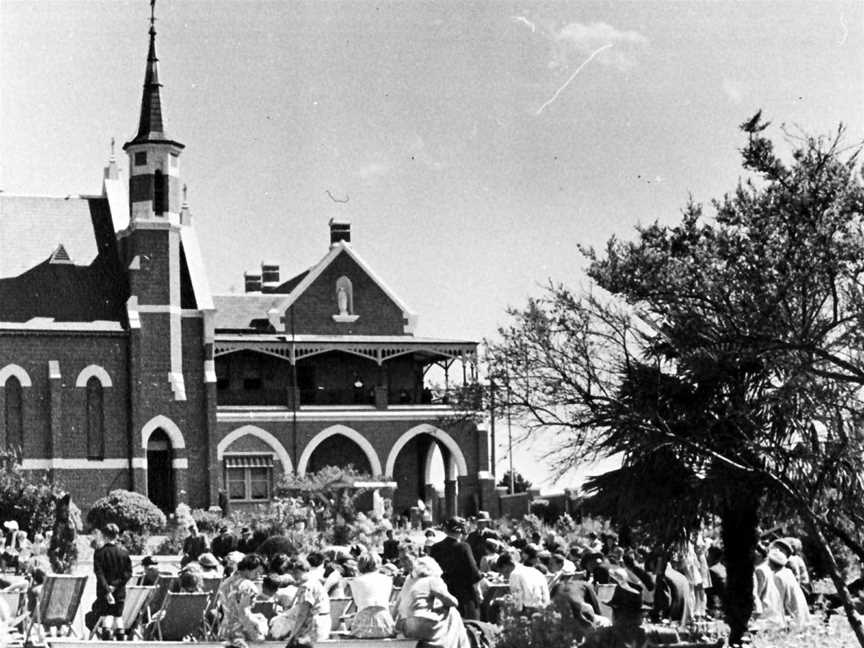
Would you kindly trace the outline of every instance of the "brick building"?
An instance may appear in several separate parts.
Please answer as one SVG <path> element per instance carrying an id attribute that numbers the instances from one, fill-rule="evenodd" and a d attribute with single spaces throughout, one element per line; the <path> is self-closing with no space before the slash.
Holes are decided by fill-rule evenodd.
<path id="1" fill-rule="evenodd" d="M 415 337 L 416 316 L 364 262 L 352 245 L 349 223 L 330 221 L 329 242 L 322 240 L 323 258 L 303 272 L 283 281 L 277 264 L 262 264 L 261 273 L 247 273 L 244 294 L 211 295 L 181 177 L 182 144 L 168 136 L 163 121 L 154 28 L 152 22 L 138 131 L 123 147 L 128 157 L 129 180 L 122 179 L 113 154 L 105 170 L 102 195 L 54 197 L 0 195 L 0 446 L 20 448 L 26 470 L 44 471 L 67 487 L 84 507 L 114 487 L 141 491 L 167 511 L 183 500 L 196 507 L 217 503 L 221 490 L 238 507 L 266 504 L 281 473 L 314 471 L 326 465 L 351 465 L 373 476 L 400 511 L 423 499 L 442 512 L 469 512 L 490 504 L 494 493 L 487 433 L 453 414 L 452 407 L 425 384 L 428 369 L 437 365 L 447 374 L 456 362 L 466 380 L 476 378 L 476 342 Z M 444 493 L 439 503 L 430 485 L 437 451 L 444 468 Z"/>

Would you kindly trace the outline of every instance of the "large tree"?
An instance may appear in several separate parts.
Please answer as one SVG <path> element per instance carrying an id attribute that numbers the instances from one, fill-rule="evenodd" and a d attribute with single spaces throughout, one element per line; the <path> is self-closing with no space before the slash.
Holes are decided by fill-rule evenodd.
<path id="1" fill-rule="evenodd" d="M 530 430 L 556 430 L 561 443 L 553 456 L 561 470 L 596 454 L 624 453 L 622 468 L 591 483 L 600 500 L 620 518 L 645 524 L 666 541 L 681 536 L 709 513 L 721 518 L 729 578 L 729 616 L 733 642 L 740 639 L 752 610 L 752 562 L 761 502 L 797 514 L 820 543 L 861 644 L 864 640 L 824 534 L 840 537 L 856 529 L 855 495 L 861 495 L 861 409 L 858 392 L 864 380 L 864 365 L 857 350 L 862 348 L 864 245 L 864 191 L 856 168 L 857 149 L 843 150 L 841 130 L 834 138 L 788 137 L 792 150 L 787 161 L 776 153 L 759 114 L 741 126 L 748 139 L 741 156 L 749 177 L 714 206 L 712 216 L 691 200 L 675 226 L 655 224 L 639 229 L 633 242 L 610 240 L 604 251 L 586 250 L 589 276 L 597 287 L 590 293 L 575 293 L 558 285 L 517 312 L 490 351 L 494 375 L 507 381 L 508 405 Z M 826 516 L 831 509 L 844 515 Z"/>

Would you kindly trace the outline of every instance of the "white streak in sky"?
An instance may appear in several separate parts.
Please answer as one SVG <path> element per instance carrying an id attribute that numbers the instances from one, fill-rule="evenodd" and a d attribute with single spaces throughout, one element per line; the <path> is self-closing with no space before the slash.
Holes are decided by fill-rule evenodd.
<path id="1" fill-rule="evenodd" d="M 846 23 L 844 14 L 841 12 L 840 16 L 840 20 L 841 26 L 843 30 L 843 34 L 838 44 L 841 46 L 845 45 L 848 38 L 849 32 L 848 27 Z"/>
<path id="2" fill-rule="evenodd" d="M 552 97 L 548 100 L 537 110 L 536 115 L 539 116 L 545 108 L 556 100 L 563 90 L 565 90 L 568 86 L 585 66 L 590 62 L 601 52 L 613 46 L 613 43 L 608 43 L 595 50 L 574 72 L 560 88 L 554 93 Z"/>
<path id="3" fill-rule="evenodd" d="M 536 25 L 532 22 L 523 16 L 511 16 L 511 20 L 514 22 L 519 22 L 524 24 L 531 29 L 532 33 L 536 32 Z"/>

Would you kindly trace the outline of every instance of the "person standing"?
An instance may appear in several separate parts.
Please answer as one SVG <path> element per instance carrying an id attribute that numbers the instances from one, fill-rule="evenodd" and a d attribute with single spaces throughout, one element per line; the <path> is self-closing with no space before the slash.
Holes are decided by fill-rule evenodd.
<path id="1" fill-rule="evenodd" d="M 197 525 L 193 522 L 187 528 L 189 534 L 184 541 L 181 557 L 181 567 L 191 562 L 197 561 L 200 555 L 208 551 L 206 536 L 201 535 L 198 531 Z"/>
<path id="2" fill-rule="evenodd" d="M 118 543 L 119 527 L 113 523 L 108 523 L 103 530 L 104 544 L 94 552 L 93 563 L 96 580 L 96 601 L 93 608 L 104 620 L 103 631 L 108 639 L 113 629 L 118 639 L 122 639 L 124 631 L 122 621 L 126 585 L 132 574 L 132 565 L 128 551 Z"/>
<path id="3" fill-rule="evenodd" d="M 227 524 L 221 524 L 218 530 L 218 534 L 211 543 L 211 551 L 217 559 L 222 560 L 230 553 L 238 550 L 238 545 L 239 541 L 236 535 L 230 532 Z"/>
<path id="4" fill-rule="evenodd" d="M 459 601 L 458 610 L 463 619 L 479 619 L 479 604 L 480 600 L 478 585 L 482 578 L 469 545 L 463 541 L 466 529 L 464 519 L 455 516 L 446 521 L 443 528 L 448 537 L 430 547 L 429 554 L 442 568 L 442 579 L 450 592 Z"/>

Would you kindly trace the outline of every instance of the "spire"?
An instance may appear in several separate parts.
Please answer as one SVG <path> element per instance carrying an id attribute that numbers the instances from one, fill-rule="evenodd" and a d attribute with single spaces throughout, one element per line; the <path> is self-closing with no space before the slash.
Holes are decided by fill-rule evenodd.
<path id="1" fill-rule="evenodd" d="M 129 144 L 148 142 L 166 142 L 170 141 L 164 130 L 160 89 L 161 85 L 158 75 L 158 59 L 156 55 L 155 42 L 156 33 L 155 24 L 155 0 L 150 0 L 151 11 L 149 35 L 150 35 L 148 56 L 144 82 L 138 131 L 136 135 Z"/>

